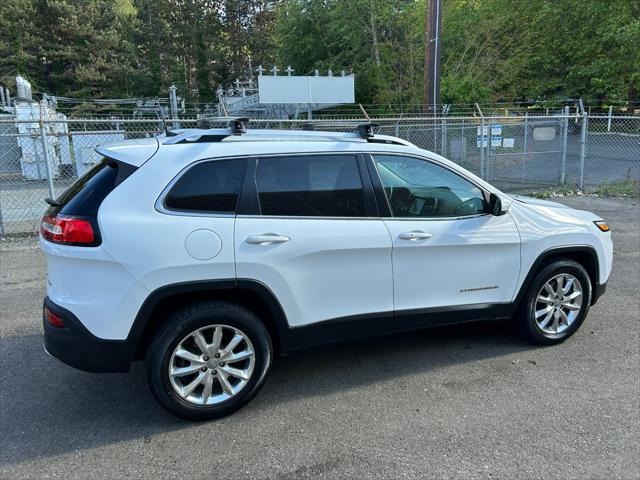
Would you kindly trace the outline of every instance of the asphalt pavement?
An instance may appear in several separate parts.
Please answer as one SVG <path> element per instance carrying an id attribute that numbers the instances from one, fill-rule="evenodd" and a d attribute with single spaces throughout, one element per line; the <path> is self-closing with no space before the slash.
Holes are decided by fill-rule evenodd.
<path id="1" fill-rule="evenodd" d="M 277 360 L 262 392 L 247 406 L 230 417 L 206 423 L 194 423 L 174 418 L 155 403 L 146 385 L 143 366 L 137 363 L 128 374 L 90 374 L 74 370 L 47 356 L 42 349 L 41 303 L 44 292 L 45 263 L 33 239 L 11 239 L 0 242 L 0 478 L 275 478 L 562 478 L 640 478 L 640 203 L 637 199 L 611 200 L 581 197 L 558 199 L 570 205 L 594 211 L 611 222 L 615 245 L 614 268 L 607 293 L 592 310 L 580 330 L 563 345 L 543 348 L 529 345 L 515 337 L 507 321 L 449 327 L 331 347 Z"/>

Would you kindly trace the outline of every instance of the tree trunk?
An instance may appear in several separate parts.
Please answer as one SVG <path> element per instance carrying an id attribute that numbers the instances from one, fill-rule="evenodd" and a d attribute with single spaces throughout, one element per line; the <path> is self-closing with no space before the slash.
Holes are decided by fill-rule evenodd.
<path id="1" fill-rule="evenodd" d="M 638 89 L 634 86 L 630 86 L 628 90 L 628 98 L 629 106 L 632 108 L 636 107 L 638 103 Z"/>
<path id="2" fill-rule="evenodd" d="M 373 2 L 369 2 L 369 16 L 370 26 L 372 37 L 373 50 L 374 60 L 378 68 L 381 64 L 381 59 L 378 39 L 375 21 L 375 15 Z"/>

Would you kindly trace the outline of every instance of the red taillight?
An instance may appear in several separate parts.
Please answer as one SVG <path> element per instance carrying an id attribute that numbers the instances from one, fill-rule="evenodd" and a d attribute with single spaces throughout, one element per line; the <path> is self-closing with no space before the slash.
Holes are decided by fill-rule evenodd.
<path id="1" fill-rule="evenodd" d="M 93 244 L 95 240 L 93 229 L 91 225 L 88 221 L 71 217 L 53 216 L 46 216 L 42 218 L 41 229 L 41 234 L 47 240 L 58 243 L 69 244 Z"/>
<path id="2" fill-rule="evenodd" d="M 51 325 L 57 328 L 64 328 L 65 324 L 63 320 L 60 316 L 56 315 L 50 311 L 46 306 L 44 309 L 44 315 L 47 322 Z"/>

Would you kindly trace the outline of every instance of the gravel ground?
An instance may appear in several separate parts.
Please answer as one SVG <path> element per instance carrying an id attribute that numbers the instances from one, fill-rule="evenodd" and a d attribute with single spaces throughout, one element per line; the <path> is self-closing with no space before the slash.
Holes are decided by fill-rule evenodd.
<path id="1" fill-rule="evenodd" d="M 226 478 L 465 478 L 640 478 L 640 387 L 639 376 L 640 204 L 635 199 L 562 198 L 563 203 L 597 212 L 612 223 L 615 248 L 614 268 L 607 293 L 593 309 L 582 328 L 566 344 L 547 348 L 531 347 L 513 336 L 506 321 L 444 328 L 329 348 L 277 360 L 264 389 L 252 403 L 232 416 L 210 423 L 192 423 L 174 418 L 158 407 L 146 386 L 143 365 L 135 365 L 129 374 L 89 374 L 74 370 L 45 355 L 42 348 L 40 311 L 44 288 L 45 263 L 34 239 L 0 241 L 0 478 L 121 478 L 125 477 Z"/>

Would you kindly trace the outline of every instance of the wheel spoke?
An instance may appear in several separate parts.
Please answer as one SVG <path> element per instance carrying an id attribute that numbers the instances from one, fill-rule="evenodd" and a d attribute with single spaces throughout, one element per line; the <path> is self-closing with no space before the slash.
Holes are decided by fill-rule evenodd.
<path id="1" fill-rule="evenodd" d="M 535 311 L 535 315 L 536 319 L 540 318 L 542 316 L 547 314 L 553 310 L 553 306 L 550 305 L 540 310 Z"/>
<path id="2" fill-rule="evenodd" d="M 570 277 L 562 290 L 563 294 L 565 295 L 570 291 L 573 286 L 574 282 L 574 277 Z"/>
<path id="3" fill-rule="evenodd" d="M 210 375 L 206 375 L 206 377 L 203 382 L 204 386 L 202 394 L 202 404 L 206 404 L 208 399 L 211 395 L 212 393 L 213 381 L 213 375 L 209 374 Z"/>
<path id="4" fill-rule="evenodd" d="M 565 296 L 563 300 L 565 301 L 569 301 L 574 300 L 581 296 L 583 294 L 579 291 L 575 290 L 570 294 Z"/>
<path id="5" fill-rule="evenodd" d="M 184 367 L 177 367 L 172 369 L 171 375 L 175 377 L 180 377 L 192 374 L 197 372 L 201 369 L 204 364 L 202 363 L 199 364 L 193 363 L 191 365 Z"/>
<path id="6" fill-rule="evenodd" d="M 213 340 L 211 347 L 211 351 L 215 353 L 219 351 L 223 330 L 222 332 L 222 327 L 218 326 L 216 326 L 214 331 Z"/>
<path id="7" fill-rule="evenodd" d="M 254 352 L 249 350 L 245 350 L 240 352 L 236 353 L 231 352 L 221 357 L 221 359 L 229 363 L 237 362 L 249 358 L 253 356 Z"/>
<path id="8" fill-rule="evenodd" d="M 542 329 L 546 328 L 550 322 L 550 321 L 552 318 L 553 314 L 552 310 L 549 310 L 549 311 L 544 319 L 539 323 L 539 327 Z"/>
<path id="9" fill-rule="evenodd" d="M 563 307 L 569 309 L 567 310 L 576 311 L 580 310 L 580 306 L 576 304 L 568 302 L 567 303 L 563 303 Z"/>
<path id="10" fill-rule="evenodd" d="M 228 375 L 226 372 L 222 371 L 219 368 L 217 377 L 223 391 L 225 393 L 230 396 L 234 395 L 233 394 L 233 388 L 228 380 Z"/>
<path id="11" fill-rule="evenodd" d="M 221 357 L 226 355 L 230 353 L 244 338 L 243 336 L 236 334 L 229 342 L 225 348 L 220 353 Z"/>
<path id="12" fill-rule="evenodd" d="M 175 356 L 191 362 L 199 362 L 201 363 L 202 361 L 201 357 L 183 348 L 179 348 L 175 353 Z"/>
<path id="13" fill-rule="evenodd" d="M 242 380 L 247 380 L 250 378 L 249 377 L 245 371 L 231 367 L 227 366 L 223 366 L 225 367 L 221 367 L 221 368 L 224 372 L 234 376 L 235 377 L 239 378 Z"/>
<path id="14" fill-rule="evenodd" d="M 208 354 L 209 352 L 209 345 L 207 344 L 201 331 L 196 331 L 193 335 L 196 344 L 203 354 Z"/>
<path id="15" fill-rule="evenodd" d="M 206 372 L 200 372 L 200 374 L 190 383 L 182 388 L 182 396 L 185 397 L 189 396 L 193 391 L 196 388 L 201 384 L 206 375 Z"/>
<path id="16" fill-rule="evenodd" d="M 554 302 L 553 301 L 550 297 L 545 297 L 541 294 L 537 297 L 537 301 L 543 303 L 550 305 Z"/>
<path id="17" fill-rule="evenodd" d="M 550 283 L 546 283 L 548 284 L 545 284 L 544 289 L 546 290 L 550 297 L 554 297 L 556 292 L 553 289 L 553 288 Z"/>

